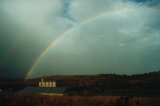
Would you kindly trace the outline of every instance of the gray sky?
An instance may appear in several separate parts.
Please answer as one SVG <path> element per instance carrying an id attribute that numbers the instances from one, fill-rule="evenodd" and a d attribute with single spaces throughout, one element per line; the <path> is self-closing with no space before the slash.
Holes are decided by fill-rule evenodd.
<path id="1" fill-rule="evenodd" d="M 30 78 L 46 75 L 75 74 L 91 74 L 106 73 L 129 74 L 134 74 L 155 71 L 160 69 L 160 19 L 160 0 L 0 0 L 0 78 L 24 78 L 26 74 Z"/>

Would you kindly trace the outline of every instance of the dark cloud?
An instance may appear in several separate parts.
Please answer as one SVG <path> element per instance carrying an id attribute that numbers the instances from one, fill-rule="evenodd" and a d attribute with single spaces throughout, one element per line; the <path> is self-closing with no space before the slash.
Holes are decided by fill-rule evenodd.
<path id="1" fill-rule="evenodd" d="M 159 44 L 160 25 L 159 0 L 101 0 L 103 1 L 95 0 L 56 0 L 52 1 L 48 0 L 44 1 L 43 0 L 27 1 L 26 0 L 6 1 L 1 0 L 0 3 L 0 71 L 0 78 L 23 78 L 30 68 L 33 66 L 31 77 L 35 77 L 43 75 L 60 74 L 84 74 L 107 73 L 111 73 L 130 74 L 148 72 L 160 69 L 159 61 L 160 57 L 159 53 L 160 51 Z M 33 65 L 37 58 L 48 45 L 58 37 L 63 32 L 67 32 L 53 45 L 48 49 L 45 55 L 41 57 L 40 61 Z M 72 29 L 69 32 L 68 29 Z"/>

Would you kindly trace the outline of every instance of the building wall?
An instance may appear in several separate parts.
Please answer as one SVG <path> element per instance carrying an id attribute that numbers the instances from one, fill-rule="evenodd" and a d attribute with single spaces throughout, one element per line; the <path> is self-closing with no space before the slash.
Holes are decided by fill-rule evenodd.
<path id="1" fill-rule="evenodd" d="M 52 82 L 52 87 L 56 87 L 56 82 Z"/>
<path id="2" fill-rule="evenodd" d="M 44 83 L 43 78 L 41 82 L 39 82 L 39 87 L 56 87 L 56 82 L 45 82 Z"/>

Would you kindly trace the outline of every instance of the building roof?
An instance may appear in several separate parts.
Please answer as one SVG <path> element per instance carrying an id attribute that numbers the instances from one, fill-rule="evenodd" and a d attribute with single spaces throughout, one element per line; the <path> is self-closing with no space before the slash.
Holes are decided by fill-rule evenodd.
<path id="1" fill-rule="evenodd" d="M 21 92 L 20 90 L 20 93 L 64 93 L 66 89 L 66 87 L 53 87 L 55 88 L 47 87 L 28 87 L 24 88 Z"/>

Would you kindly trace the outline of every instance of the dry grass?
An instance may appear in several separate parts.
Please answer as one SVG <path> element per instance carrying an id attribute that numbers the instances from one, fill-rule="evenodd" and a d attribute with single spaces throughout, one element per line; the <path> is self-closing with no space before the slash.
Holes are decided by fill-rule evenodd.
<path id="1" fill-rule="evenodd" d="M 127 96 L 123 97 L 117 96 L 92 96 L 88 97 L 80 96 L 49 96 L 45 95 L 29 94 L 20 94 L 8 95 L 4 94 L 6 95 L 0 95 L 0 106 L 160 106 L 160 97 L 135 97 Z"/>

